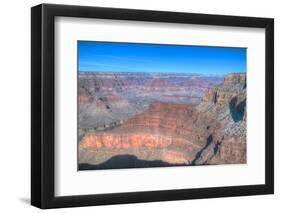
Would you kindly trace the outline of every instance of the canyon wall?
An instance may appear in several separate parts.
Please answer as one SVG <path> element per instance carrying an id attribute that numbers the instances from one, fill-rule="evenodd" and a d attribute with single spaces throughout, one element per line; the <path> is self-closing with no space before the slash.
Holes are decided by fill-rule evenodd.
<path id="1" fill-rule="evenodd" d="M 113 128 L 109 128 L 103 131 L 90 131 L 82 137 L 79 146 L 79 163 L 85 163 L 95 165 L 105 162 L 115 156 L 128 154 L 133 155 L 142 160 L 160 160 L 171 164 L 190 165 L 215 164 L 238 163 L 246 163 L 246 74 L 233 74 L 225 76 L 223 84 L 209 88 L 199 104 L 184 104 L 155 101 L 142 111 L 136 113 L 127 119 L 125 119 Z M 154 85 L 159 83 L 154 81 Z"/>

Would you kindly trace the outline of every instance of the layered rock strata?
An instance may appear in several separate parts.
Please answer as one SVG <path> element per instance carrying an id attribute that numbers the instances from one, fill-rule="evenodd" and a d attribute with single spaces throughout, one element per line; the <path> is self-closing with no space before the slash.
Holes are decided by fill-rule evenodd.
<path id="1" fill-rule="evenodd" d="M 82 137 L 79 147 L 79 163 L 83 163 L 97 165 L 107 161 L 114 156 L 125 155 L 132 155 L 137 157 L 138 159 L 151 161 L 160 160 L 167 163 L 173 164 L 188 165 L 246 163 L 246 75 L 238 73 L 225 76 L 223 84 L 210 88 L 200 104 L 194 105 L 171 103 L 156 101 L 152 103 L 142 112 L 138 112 L 134 116 L 123 121 L 118 125 L 113 128 L 102 131 L 90 131 Z M 85 101 L 82 97 L 81 101 Z"/>

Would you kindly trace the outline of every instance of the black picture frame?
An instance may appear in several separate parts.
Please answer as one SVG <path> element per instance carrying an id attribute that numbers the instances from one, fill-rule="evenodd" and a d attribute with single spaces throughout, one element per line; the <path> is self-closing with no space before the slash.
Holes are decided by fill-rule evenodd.
<path id="1" fill-rule="evenodd" d="M 270 18 L 264 18 L 233 16 L 215 15 L 156 11 L 124 9 L 118 9 L 97 7 L 75 6 L 46 4 L 42 4 L 31 8 L 31 204 L 42 209 L 51 208 L 69 207 L 114 204 L 164 201 L 175 200 L 237 196 L 268 194 L 274 193 L 274 20 Z M 230 26 L 258 28 L 264 28 L 266 36 L 265 61 L 266 104 L 265 167 L 265 184 L 258 185 L 232 186 L 208 188 L 168 190 L 122 193 L 64 196 L 57 197 L 54 195 L 55 183 L 54 159 L 55 119 L 55 107 L 54 62 L 55 58 L 54 49 L 54 21 L 57 16 L 125 20 L 170 23 L 194 24 L 207 25 Z"/>

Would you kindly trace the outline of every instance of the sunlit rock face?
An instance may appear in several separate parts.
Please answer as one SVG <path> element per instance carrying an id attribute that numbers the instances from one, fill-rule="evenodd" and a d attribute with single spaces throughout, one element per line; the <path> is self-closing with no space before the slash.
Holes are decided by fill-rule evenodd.
<path id="1" fill-rule="evenodd" d="M 150 105 L 148 109 L 141 113 L 140 113 L 124 122 L 121 126 L 113 130 L 100 133 L 98 132 L 87 134 L 82 140 L 80 144 L 80 148 L 95 151 L 102 149 L 106 151 L 110 150 L 119 154 L 120 150 L 127 150 L 129 155 L 136 150 L 142 149 L 149 153 L 151 159 L 159 159 L 169 163 L 190 163 L 192 158 L 190 154 L 200 147 L 196 144 L 191 142 L 186 138 L 192 133 L 192 126 L 187 119 L 192 115 L 192 108 L 189 106 L 178 104 L 172 104 L 157 102 L 155 102 Z M 138 155 L 136 156 L 142 159 L 142 155 Z"/>
<path id="2" fill-rule="evenodd" d="M 83 139 L 80 146 L 83 148 L 89 148 L 96 149 L 101 148 L 124 149 L 144 147 L 153 149 L 154 148 L 161 148 L 169 146 L 172 142 L 172 139 L 163 135 L 141 132 L 135 133 L 128 133 L 116 132 L 118 133 L 103 134 L 105 133 L 99 134 L 91 134 Z"/>
<path id="3" fill-rule="evenodd" d="M 206 86 L 199 102 L 195 103 L 181 103 L 163 101 L 159 98 L 143 97 L 155 90 L 163 95 L 163 88 L 170 88 L 177 92 L 177 87 L 162 79 L 152 79 L 149 84 L 147 79 L 140 79 L 141 83 L 137 86 L 142 92 L 139 100 L 131 93 L 130 88 L 134 90 L 135 78 L 121 77 L 123 84 L 119 82 L 120 87 L 113 88 L 114 91 L 120 90 L 124 92 L 116 92 L 105 98 L 99 98 L 100 91 L 105 90 L 101 86 L 97 89 L 96 83 L 90 83 L 94 95 L 86 95 L 87 87 L 81 89 L 81 105 L 80 118 L 84 126 L 81 130 L 79 146 L 79 164 L 96 165 L 114 165 L 115 156 L 135 156 L 138 161 L 129 165 L 136 165 L 140 164 L 150 168 L 149 161 L 153 165 L 165 166 L 169 165 L 190 165 L 240 163 L 246 163 L 246 122 L 247 118 L 246 105 L 246 74 L 233 74 L 225 76 L 222 84 Z M 112 85 L 112 78 L 107 76 L 106 85 Z M 206 85 L 203 79 L 199 79 L 199 86 Z M 150 85 L 150 89 L 140 86 L 144 84 Z M 91 111 L 90 117 L 86 115 Z M 145 102 L 148 98 L 151 102 Z"/>
<path id="4" fill-rule="evenodd" d="M 218 122 L 220 126 L 213 135 L 217 145 L 213 145 L 213 151 L 211 148 L 209 151 L 205 150 L 202 154 L 202 159 L 206 158 L 211 152 L 216 154 L 206 162 L 213 164 L 236 163 L 246 163 L 246 123 L 247 119 L 246 100 L 246 74 L 230 74 L 232 75 L 225 76 L 223 84 L 209 89 L 204 99 L 196 108 L 196 109 L 200 116 L 205 116 L 209 118 L 214 118 Z M 205 160 L 196 160 L 195 163 L 204 161 Z"/>

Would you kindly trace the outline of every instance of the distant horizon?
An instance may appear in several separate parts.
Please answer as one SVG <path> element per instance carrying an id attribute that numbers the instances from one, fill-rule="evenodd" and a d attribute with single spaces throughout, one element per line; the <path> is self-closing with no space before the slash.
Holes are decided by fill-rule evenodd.
<path id="1" fill-rule="evenodd" d="M 77 45 L 78 51 L 78 71 L 81 72 L 120 73 L 131 73 L 178 74 L 211 75 L 222 76 L 234 73 L 246 73 L 246 57 L 247 48 L 237 47 L 221 47 L 199 46 L 178 45 L 156 44 L 122 43 L 112 42 L 78 41 Z"/>
<path id="2" fill-rule="evenodd" d="M 107 74 L 114 73 L 122 73 L 127 74 L 125 73 L 134 74 L 164 74 L 181 75 L 179 74 L 188 75 L 196 75 L 213 76 L 222 76 L 234 74 L 246 74 L 246 72 L 232 72 L 224 74 L 208 73 L 201 73 L 183 72 L 154 72 L 136 71 L 131 72 L 129 71 L 96 71 L 93 70 L 89 71 L 77 71 L 80 73 L 109 73 Z"/>

